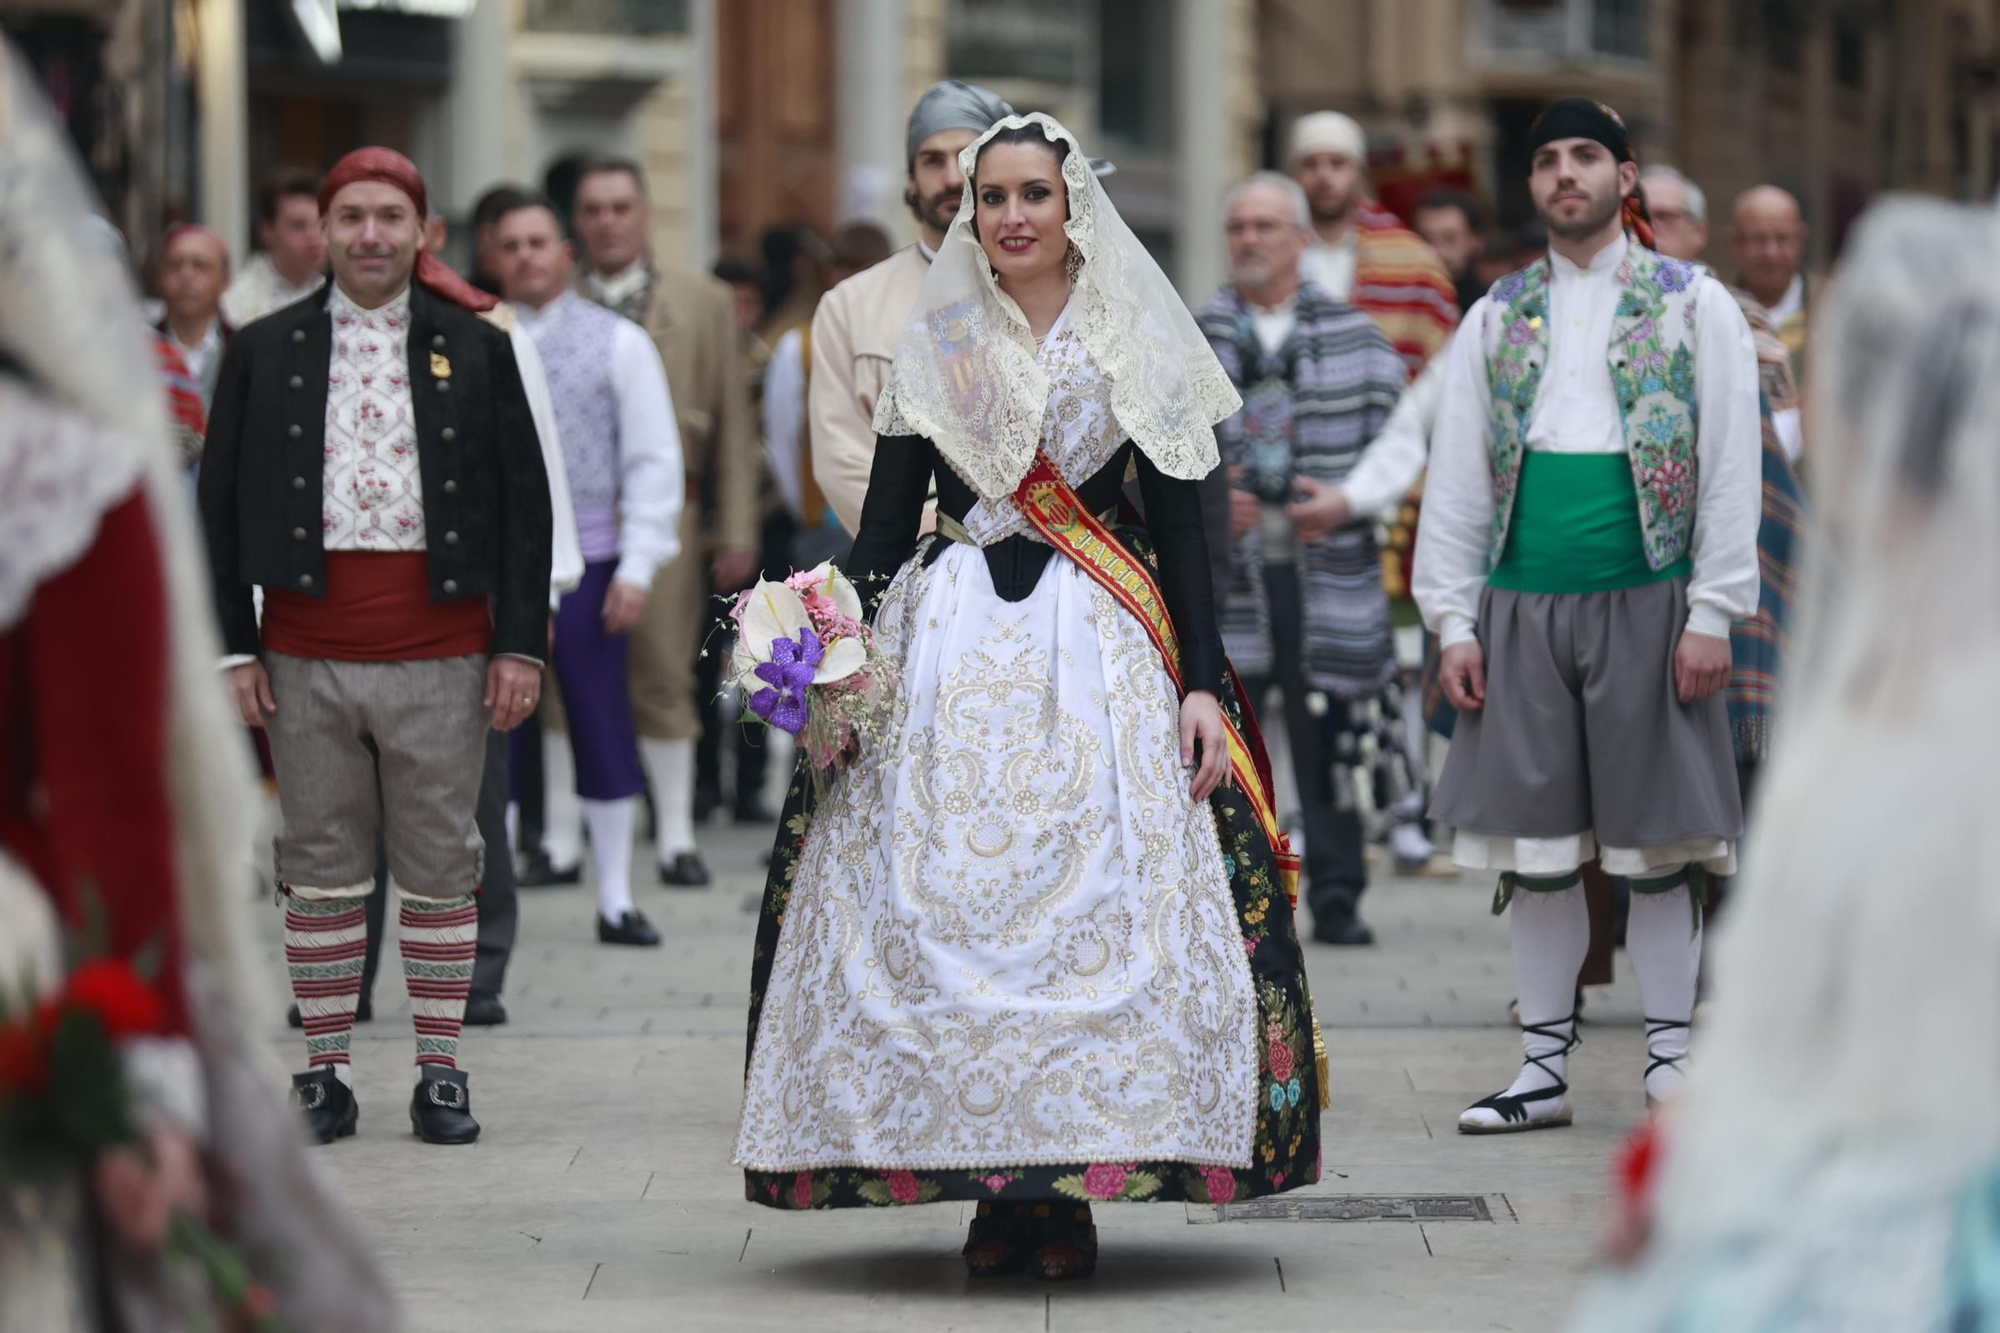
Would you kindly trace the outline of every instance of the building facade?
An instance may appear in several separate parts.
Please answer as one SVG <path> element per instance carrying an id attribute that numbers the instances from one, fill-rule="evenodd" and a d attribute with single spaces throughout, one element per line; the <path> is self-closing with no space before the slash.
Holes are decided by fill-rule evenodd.
<path id="1" fill-rule="evenodd" d="M 1378 180 L 1408 182 L 1407 200 L 1426 179 L 1468 178 L 1491 203 L 1502 230 L 1533 216 L 1525 185 L 1527 130 L 1540 106 L 1559 96 L 1584 94 L 1617 107 L 1632 127 L 1642 160 L 1673 163 L 1704 186 L 1716 218 L 1711 262 L 1724 262 L 1722 236 L 1731 199 L 1745 187 L 1768 180 L 1798 195 L 1812 230 L 1812 260 L 1825 265 L 1868 197 L 1884 189 L 1913 189 L 1966 198 L 1987 197 L 2000 182 L 1999 9 L 1992 0 L 1258 0 L 1259 83 L 1269 105 L 1265 157 L 1274 162 L 1283 132 L 1299 114 L 1324 107 L 1348 111 L 1368 128 Z"/>

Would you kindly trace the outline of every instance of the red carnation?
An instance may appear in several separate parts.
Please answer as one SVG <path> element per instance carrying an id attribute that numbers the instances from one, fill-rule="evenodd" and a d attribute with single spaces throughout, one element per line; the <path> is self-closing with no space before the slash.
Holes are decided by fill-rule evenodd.
<path id="1" fill-rule="evenodd" d="M 157 1033 L 163 1021 L 163 1006 L 159 997 L 124 961 L 104 959 L 86 963 L 71 973 L 63 993 L 63 1007 L 86 1010 L 96 1016 L 113 1041 Z"/>

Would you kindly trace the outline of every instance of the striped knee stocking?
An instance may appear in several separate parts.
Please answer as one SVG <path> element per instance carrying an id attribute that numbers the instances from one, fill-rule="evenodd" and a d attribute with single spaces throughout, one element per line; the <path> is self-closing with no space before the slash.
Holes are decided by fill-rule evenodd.
<path id="1" fill-rule="evenodd" d="M 286 960 L 292 988 L 300 1009 L 307 1045 L 308 1067 L 331 1066 L 343 1077 L 350 1062 L 350 1040 L 362 979 L 367 940 L 364 898 L 372 885 L 360 885 L 354 895 L 325 898 L 301 896 L 301 892 L 287 888 L 285 927 Z"/>
<path id="2" fill-rule="evenodd" d="M 471 893 L 451 900 L 416 897 L 400 889 L 400 946 L 416 1036 L 416 1064 L 456 1068 L 456 1050 L 475 960 L 477 933 L 477 901 Z"/>

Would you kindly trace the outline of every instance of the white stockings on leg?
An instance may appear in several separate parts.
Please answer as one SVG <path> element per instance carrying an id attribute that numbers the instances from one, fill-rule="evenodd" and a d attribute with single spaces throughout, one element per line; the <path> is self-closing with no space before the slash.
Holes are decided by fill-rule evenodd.
<path id="1" fill-rule="evenodd" d="M 1700 963 L 1701 931 L 1683 871 L 1664 878 L 1633 879 L 1625 942 L 1642 998 L 1649 1051 L 1649 1066 L 1644 1083 L 1649 1102 L 1669 1100 L 1679 1089 L 1684 1077 L 1682 1063 L 1687 1053 Z M 1673 883 L 1672 888 L 1647 892 L 1648 884 Z"/>
<path id="2" fill-rule="evenodd" d="M 576 790 L 576 766 L 569 736 L 566 732 L 546 731 L 544 735 L 545 800 L 543 826 L 543 848 L 553 866 L 563 871 L 578 866 L 582 858 L 583 821 L 582 808 Z"/>
<path id="3" fill-rule="evenodd" d="M 1512 950 L 1523 1033 L 1524 1061 L 1514 1082 L 1499 1096 L 1468 1108 L 1460 1117 L 1460 1129 L 1469 1132 L 1503 1132 L 1549 1123 L 1568 1123 L 1562 1088 L 1567 1078 L 1567 1056 L 1575 1035 L 1575 986 L 1589 946 L 1589 916 L 1583 888 L 1578 884 L 1558 890 L 1535 891 L 1528 881 L 1514 893 L 1510 910 Z"/>
<path id="4" fill-rule="evenodd" d="M 588 825 L 601 918 L 616 926 L 626 913 L 633 909 L 631 869 L 638 802 L 637 796 L 611 801 L 582 800 L 582 816 Z"/>
<path id="5" fill-rule="evenodd" d="M 695 744 L 693 740 L 665 740 L 645 738 L 641 740 L 642 757 L 652 786 L 656 818 L 656 852 L 661 865 L 669 865 L 678 854 L 696 851 L 692 814 Z"/>

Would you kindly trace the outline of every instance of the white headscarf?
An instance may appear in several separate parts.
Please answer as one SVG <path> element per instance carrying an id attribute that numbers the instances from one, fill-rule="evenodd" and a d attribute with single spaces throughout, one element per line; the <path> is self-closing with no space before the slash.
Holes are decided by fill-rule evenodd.
<path id="1" fill-rule="evenodd" d="M 1215 468 L 1219 457 L 1212 427 L 1241 408 L 1241 400 L 1173 286 L 1115 209 L 1072 134 L 1045 114 L 1003 118 L 959 156 L 965 184 L 961 207 L 926 278 L 873 419 L 877 435 L 922 435 L 985 502 L 998 503 L 1010 498 L 1037 454 L 1050 389 L 1028 322 L 1016 303 L 1000 289 L 977 235 L 975 171 L 980 151 L 998 132 L 1032 125 L 1069 149 L 1061 167 L 1070 209 L 1064 231 L 1083 261 L 1068 308 L 1068 324 L 1112 387 L 1112 410 L 1121 428 L 1168 476 L 1197 481 Z"/>

